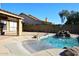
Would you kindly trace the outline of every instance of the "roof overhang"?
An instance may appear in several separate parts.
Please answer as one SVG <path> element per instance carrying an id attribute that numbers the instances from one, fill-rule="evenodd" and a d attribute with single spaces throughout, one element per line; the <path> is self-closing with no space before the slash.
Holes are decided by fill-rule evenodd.
<path id="1" fill-rule="evenodd" d="M 0 9 L 0 14 L 3 14 L 9 16 L 20 19 L 24 19 L 24 18 L 17 15 L 13 13 Z"/>

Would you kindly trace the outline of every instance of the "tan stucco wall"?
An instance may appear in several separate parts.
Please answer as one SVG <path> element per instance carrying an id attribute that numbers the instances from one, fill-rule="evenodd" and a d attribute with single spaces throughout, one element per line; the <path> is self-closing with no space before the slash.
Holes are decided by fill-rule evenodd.
<path id="1" fill-rule="evenodd" d="M 10 30 L 10 21 L 6 21 L 7 25 L 6 23 L 7 32 L 11 31 Z"/>
<path id="2" fill-rule="evenodd" d="M 22 20 L 20 18 L 17 23 L 17 35 L 21 35 L 22 33 Z"/>

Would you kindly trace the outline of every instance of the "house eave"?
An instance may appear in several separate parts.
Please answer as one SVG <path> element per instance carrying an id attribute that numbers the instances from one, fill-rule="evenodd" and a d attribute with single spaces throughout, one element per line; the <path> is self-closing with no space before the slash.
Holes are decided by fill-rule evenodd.
<path id="1" fill-rule="evenodd" d="M 13 17 L 20 19 L 24 19 L 24 18 L 13 13 L 0 9 L 0 13 L 3 14 Z"/>

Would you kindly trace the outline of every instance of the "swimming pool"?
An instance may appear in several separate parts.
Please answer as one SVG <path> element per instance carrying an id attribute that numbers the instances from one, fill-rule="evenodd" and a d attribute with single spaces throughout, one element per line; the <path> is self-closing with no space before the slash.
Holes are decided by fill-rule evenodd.
<path id="1" fill-rule="evenodd" d="M 51 36 L 49 36 L 49 37 L 41 39 L 41 42 L 45 43 L 43 44 L 48 44 L 55 48 L 62 48 L 66 47 L 70 48 L 75 46 L 79 46 L 79 42 L 78 39 L 74 38 L 55 38 Z"/>

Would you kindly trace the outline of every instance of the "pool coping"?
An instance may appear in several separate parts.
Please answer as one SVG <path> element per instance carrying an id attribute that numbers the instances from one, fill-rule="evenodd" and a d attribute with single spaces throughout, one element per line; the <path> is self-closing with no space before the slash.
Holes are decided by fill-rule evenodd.
<path id="1" fill-rule="evenodd" d="M 49 35 L 44 35 L 38 38 L 38 40 L 39 40 L 52 36 L 56 35 L 54 34 L 47 34 Z M 75 38 L 79 37 L 79 35 L 74 34 L 70 34 L 71 36 L 71 38 Z"/>
<path id="2" fill-rule="evenodd" d="M 38 38 L 38 40 L 39 40 L 52 36 L 56 35 L 54 34 L 47 34 L 49 35 L 45 35 Z"/>

